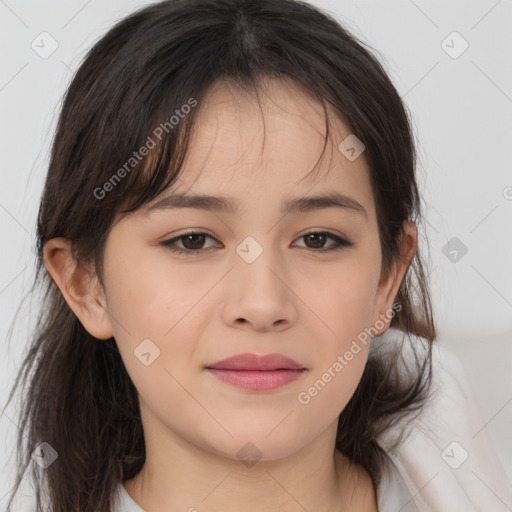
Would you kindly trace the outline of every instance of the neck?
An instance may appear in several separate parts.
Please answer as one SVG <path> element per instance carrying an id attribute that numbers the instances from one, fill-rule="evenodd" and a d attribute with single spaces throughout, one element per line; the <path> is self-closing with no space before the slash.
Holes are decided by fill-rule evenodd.
<path id="1" fill-rule="evenodd" d="M 197 446 L 163 427 L 145 431 L 146 451 L 146 461 L 141 471 L 132 479 L 123 484 L 134 501 L 147 512 L 183 510 L 194 512 L 198 511 L 249 512 L 271 511 L 294 512 L 301 510 L 320 510 L 328 512 L 353 511 L 377 511 L 374 490 L 368 475 L 360 466 L 356 467 L 343 455 L 334 449 L 337 422 L 311 443 L 286 457 L 271 460 L 255 457 L 252 461 L 231 458 Z"/>

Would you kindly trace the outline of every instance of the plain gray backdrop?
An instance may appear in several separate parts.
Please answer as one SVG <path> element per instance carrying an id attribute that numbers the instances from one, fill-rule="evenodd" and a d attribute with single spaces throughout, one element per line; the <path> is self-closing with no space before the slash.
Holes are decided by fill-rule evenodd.
<path id="1" fill-rule="evenodd" d="M 426 206 L 427 230 L 420 238 L 428 264 L 437 323 L 440 333 L 439 342 L 455 352 L 465 370 L 483 418 L 483 424 L 511 480 L 512 476 L 512 159 L 512 0 L 453 1 L 400 0 L 392 1 L 318 1 L 310 2 L 331 12 L 353 33 L 372 46 L 391 77 L 411 113 L 418 150 L 418 178 Z M 19 312 L 9 351 L 5 341 L 15 314 L 33 281 L 36 214 L 48 163 L 48 155 L 62 95 L 85 53 L 118 19 L 149 2 L 137 0 L 37 1 L 0 0 L 1 64 L 0 68 L 1 154 L 0 218 L 1 240 L 0 303 L 0 338 L 3 348 L 0 362 L 1 404 L 3 408 L 37 314 L 37 301 L 25 304 Z M 6 494 L 12 486 L 17 404 L 11 404 L 0 419 L 1 449 L 0 507 L 7 502 Z"/>

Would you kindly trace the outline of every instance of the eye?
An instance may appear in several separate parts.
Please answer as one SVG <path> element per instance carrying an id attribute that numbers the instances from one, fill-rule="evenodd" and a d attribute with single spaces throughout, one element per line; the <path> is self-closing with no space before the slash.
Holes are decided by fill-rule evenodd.
<path id="1" fill-rule="evenodd" d="M 314 247 L 308 246 L 306 247 L 310 248 L 315 249 L 314 252 L 325 252 L 337 250 L 355 245 L 351 242 L 338 236 L 328 232 L 322 232 L 312 231 L 301 236 L 298 240 L 302 239 L 306 240 L 308 244 L 312 244 Z M 335 243 L 327 247 L 322 247 L 325 242 L 329 238 L 335 242 Z"/>
<path id="2" fill-rule="evenodd" d="M 166 247 L 171 251 L 177 253 L 191 255 L 195 255 L 204 252 L 203 243 L 204 245 L 205 238 L 209 238 L 213 240 L 213 237 L 205 233 L 199 232 L 190 232 L 178 236 L 168 240 L 162 241 L 161 245 Z M 176 246 L 176 242 L 181 242 L 185 249 Z"/>
<path id="3" fill-rule="evenodd" d="M 205 250 L 204 243 L 206 238 L 215 239 L 206 233 L 200 232 L 190 232 L 178 236 L 171 239 L 160 242 L 160 244 L 175 253 L 190 255 L 195 255 L 202 254 Z M 304 239 L 313 246 L 305 246 L 315 252 L 325 252 L 337 250 L 355 245 L 353 243 L 329 232 L 313 231 L 300 236 L 297 240 Z M 335 243 L 327 247 L 323 247 L 327 239 L 331 238 Z M 176 245 L 177 243 L 181 243 L 183 248 Z"/>

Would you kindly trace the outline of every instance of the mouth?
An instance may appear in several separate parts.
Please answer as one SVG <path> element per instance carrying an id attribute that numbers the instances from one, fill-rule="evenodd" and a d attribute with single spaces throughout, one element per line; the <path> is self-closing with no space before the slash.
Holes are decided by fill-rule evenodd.
<path id="1" fill-rule="evenodd" d="M 261 391 L 266 391 L 276 389 L 297 379 L 307 370 L 303 365 L 281 354 L 270 354 L 262 356 L 247 353 L 236 355 L 205 367 L 206 370 L 220 380 L 224 382 L 246 390 Z"/>

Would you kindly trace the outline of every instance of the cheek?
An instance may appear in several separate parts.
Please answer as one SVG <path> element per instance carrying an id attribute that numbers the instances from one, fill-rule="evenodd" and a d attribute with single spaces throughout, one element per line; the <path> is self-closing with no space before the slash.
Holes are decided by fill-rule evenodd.
<path id="1" fill-rule="evenodd" d="M 145 401 L 166 408 L 170 403 L 170 396 L 174 404 L 182 399 L 191 400 L 177 383 L 186 381 L 190 373 L 197 369 L 190 367 L 196 359 L 197 345 L 205 328 L 207 317 L 204 313 L 204 301 L 200 301 L 215 284 L 215 276 L 198 279 L 182 271 L 177 271 L 175 265 L 165 265 L 165 258 L 155 258 L 148 254 L 119 259 L 118 264 L 109 268 L 108 301 L 115 338 L 125 366 L 135 386 Z"/>
<path id="2" fill-rule="evenodd" d="M 350 343 L 343 348 L 346 349 L 332 355 L 316 367 L 297 396 L 297 401 L 302 409 L 302 413 L 311 419 L 323 415 L 323 421 L 327 423 L 334 420 L 342 411 L 352 396 L 360 380 L 366 364 L 369 345 L 357 342 L 353 344 Z"/>
<path id="3" fill-rule="evenodd" d="M 325 341 L 329 351 L 335 348 L 341 350 L 347 341 L 370 325 L 378 280 L 378 264 L 371 258 L 355 253 L 351 257 L 344 260 L 340 264 L 332 265 L 326 270 L 325 275 L 314 274 L 303 289 L 304 302 L 319 320 L 316 324 L 321 331 L 317 331 L 316 336 L 320 335 Z"/>
<path id="4" fill-rule="evenodd" d="M 370 343 L 370 337 L 367 331 L 371 312 L 371 302 L 369 298 L 370 285 L 364 294 L 362 288 L 358 289 L 358 293 L 350 295 L 341 290 L 331 295 L 331 301 L 328 309 L 326 304 L 324 318 L 331 331 L 321 336 L 317 336 L 315 364 L 300 391 L 297 397 L 297 401 L 303 409 L 303 413 L 308 419 L 323 416 L 323 422 L 334 421 L 348 403 L 359 383 L 367 361 Z"/>
<path id="5" fill-rule="evenodd" d="M 323 410 L 328 410 L 334 413 L 343 409 L 357 387 L 366 364 L 370 341 L 369 331 L 379 271 L 378 261 L 375 255 L 359 253 L 350 258 L 345 258 L 344 263 L 330 269 L 329 278 L 324 277 L 321 281 L 323 285 L 308 296 L 308 305 L 320 321 L 306 323 L 311 339 L 316 339 L 315 349 L 316 353 L 315 366 L 304 388 L 304 400 L 297 400 L 308 409 L 311 414 L 319 413 Z M 311 327 L 316 325 L 316 330 Z"/>
<path id="6" fill-rule="evenodd" d="M 206 273 L 204 278 L 198 279 L 197 273 L 169 261 L 160 253 L 158 248 L 138 252 L 133 252 L 117 262 L 109 271 L 109 309 L 112 314 L 126 329 L 113 325 L 117 335 L 126 336 L 127 330 L 134 341 L 152 337 L 162 339 L 168 338 L 190 314 L 194 314 L 201 299 L 216 282 L 213 275 Z"/>

